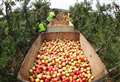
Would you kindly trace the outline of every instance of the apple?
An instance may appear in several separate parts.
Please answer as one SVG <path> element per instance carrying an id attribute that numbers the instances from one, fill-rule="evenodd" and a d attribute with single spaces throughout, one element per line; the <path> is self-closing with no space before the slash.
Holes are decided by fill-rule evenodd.
<path id="1" fill-rule="evenodd" d="M 31 75 L 29 78 L 31 82 L 34 82 L 35 80 Z"/>
<path id="2" fill-rule="evenodd" d="M 41 79 L 37 78 L 36 77 L 35 82 L 40 82 L 40 80 Z"/>
<path id="3" fill-rule="evenodd" d="M 44 82 L 44 80 L 40 80 L 40 82 Z"/>
<path id="4" fill-rule="evenodd" d="M 94 78 L 91 71 L 91 66 L 90 68 L 89 62 L 87 58 L 84 54 L 84 52 L 81 48 L 80 46 L 80 42 L 79 41 L 75 41 L 65 40 L 55 39 L 57 40 L 47 41 L 43 41 L 43 42 L 40 49 L 39 50 L 36 57 L 34 66 L 29 70 L 30 74 L 30 82 L 70 82 L 83 82 L 92 81 L 93 77 Z"/>
<path id="5" fill-rule="evenodd" d="M 49 82 L 49 79 L 45 79 L 45 81 L 43 82 Z"/>
<path id="6" fill-rule="evenodd" d="M 76 82 L 76 80 L 72 80 L 72 82 Z"/>

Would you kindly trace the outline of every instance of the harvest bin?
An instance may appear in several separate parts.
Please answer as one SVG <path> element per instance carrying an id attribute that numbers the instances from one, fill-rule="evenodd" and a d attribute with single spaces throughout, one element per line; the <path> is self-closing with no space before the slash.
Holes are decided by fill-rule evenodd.
<path id="1" fill-rule="evenodd" d="M 81 47 L 84 51 L 84 52 L 90 63 L 92 72 L 94 76 L 95 76 L 94 81 L 99 79 L 103 77 L 106 73 L 106 69 L 104 65 L 98 56 L 93 48 L 90 44 L 80 32 L 47 32 L 45 33 L 41 33 L 33 44 L 29 51 L 28 52 L 21 66 L 20 70 L 18 74 L 18 78 L 24 82 L 29 82 L 29 69 L 31 68 L 32 64 L 34 61 L 37 55 L 37 53 L 39 49 L 42 46 L 40 46 L 44 39 L 45 40 L 50 41 L 50 40 L 59 39 L 57 38 L 61 39 L 65 39 L 77 41 L 80 41 Z"/>

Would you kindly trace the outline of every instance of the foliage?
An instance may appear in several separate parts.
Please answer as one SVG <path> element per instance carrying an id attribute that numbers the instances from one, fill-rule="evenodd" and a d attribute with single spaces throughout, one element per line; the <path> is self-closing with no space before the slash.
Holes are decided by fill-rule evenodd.
<path id="1" fill-rule="evenodd" d="M 30 7 L 27 7 L 28 3 L 29 5 L 30 0 L 26 0 L 16 1 L 20 3 L 23 2 L 22 7 L 14 10 L 14 12 L 12 8 L 13 8 L 13 3 L 12 3 L 7 0 L 2 3 L 5 4 L 6 15 L 3 16 L 5 17 L 0 18 L 0 82 L 16 82 L 16 79 L 15 79 L 17 72 L 19 69 L 20 64 L 22 60 L 21 60 L 18 58 L 24 57 L 27 52 L 27 51 L 30 47 L 32 43 L 37 36 L 38 35 L 35 31 L 35 27 L 38 21 L 37 20 L 41 21 L 46 19 L 47 18 L 47 14 L 50 8 L 49 7 L 49 2 L 48 2 L 45 0 L 40 0 L 34 3 L 35 9 L 30 10 Z M 15 60 L 14 62 L 12 61 Z M 15 1 L 14 3 L 16 3 Z M 39 5 L 40 4 L 42 5 Z M 38 6 L 40 7 L 37 7 Z M 40 12 L 42 13 L 39 13 Z M 11 66 L 12 65 L 14 66 Z"/>
<path id="2" fill-rule="evenodd" d="M 113 68 L 120 59 L 120 55 L 119 50 L 120 52 L 120 45 L 119 47 L 120 41 L 120 12 L 119 8 L 120 8 L 117 4 L 114 3 L 106 5 L 100 5 L 99 1 L 98 3 L 97 1 L 97 9 L 95 10 L 94 11 L 91 7 L 91 2 L 83 1 L 85 2 L 80 3 L 76 3 L 75 6 L 74 6 L 70 8 L 71 16 L 74 25 L 76 29 L 77 29 L 84 34 L 89 41 L 94 47 L 96 50 L 96 51 L 101 58 L 102 60 L 105 64 L 108 69 L 109 69 Z"/>

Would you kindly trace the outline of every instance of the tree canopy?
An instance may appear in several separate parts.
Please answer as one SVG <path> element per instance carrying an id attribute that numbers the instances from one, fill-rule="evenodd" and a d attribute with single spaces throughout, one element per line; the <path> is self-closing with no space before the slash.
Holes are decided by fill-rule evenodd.
<path id="1" fill-rule="evenodd" d="M 50 10 L 49 6 L 49 2 L 48 2 L 45 0 L 37 0 L 37 2 L 31 4 L 35 7 L 35 8 L 31 10 L 30 7 L 28 7 L 30 0 L 15 0 L 17 1 L 9 0 L 3 1 L 3 5 L 5 5 L 5 13 L 7 14 L 3 14 L 2 9 L 0 14 L 5 15 L 1 18 L 0 19 L 0 82 L 17 82 L 16 76 L 19 69 L 19 67 L 24 57 L 27 52 L 27 51 L 30 47 L 32 43 L 35 39 L 37 36 L 37 32 L 36 34 L 35 29 L 37 22 L 41 21 L 46 20 L 49 9 Z M 18 9 L 13 10 L 13 6 L 14 6 L 16 2 L 21 3 L 22 1 L 22 5 L 21 8 L 16 8 Z"/>
<path id="2" fill-rule="evenodd" d="M 90 2 L 86 1 L 85 1 L 81 3 L 76 3 L 75 6 L 74 6 L 70 8 L 71 16 L 72 20 L 75 27 L 75 29 L 77 29 L 84 34 L 89 41 L 94 47 L 96 50 L 96 51 L 102 60 L 105 64 L 108 70 L 109 69 L 114 68 L 114 67 L 119 65 L 120 59 L 120 45 L 119 47 L 120 41 L 120 10 L 120 6 L 115 3 L 104 5 L 106 4 L 100 5 L 100 4 L 98 1 L 96 7 L 98 8 L 95 10 L 92 9 L 92 6 Z M 119 71 L 120 74 L 120 69 Z M 118 67 L 120 68 L 120 66 Z"/>

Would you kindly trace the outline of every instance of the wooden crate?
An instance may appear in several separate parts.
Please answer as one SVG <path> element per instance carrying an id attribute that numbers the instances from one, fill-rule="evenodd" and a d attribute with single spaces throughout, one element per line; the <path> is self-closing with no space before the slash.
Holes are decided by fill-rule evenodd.
<path id="1" fill-rule="evenodd" d="M 29 69 L 30 69 L 32 64 L 34 61 L 38 51 L 43 40 L 47 40 L 47 41 L 56 39 L 60 38 L 58 39 L 66 39 L 70 40 L 79 41 L 80 39 L 81 46 L 84 51 L 85 55 L 87 56 L 91 66 L 92 72 L 95 77 L 94 81 L 95 80 L 97 80 L 104 76 L 106 72 L 106 69 L 104 65 L 98 56 L 93 48 L 90 44 L 82 34 L 78 32 L 50 32 L 46 33 L 41 33 L 33 44 L 32 47 L 31 47 L 26 55 L 26 56 L 21 66 L 20 70 L 18 74 L 18 78 L 23 81 L 25 82 L 29 82 Z"/>

